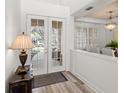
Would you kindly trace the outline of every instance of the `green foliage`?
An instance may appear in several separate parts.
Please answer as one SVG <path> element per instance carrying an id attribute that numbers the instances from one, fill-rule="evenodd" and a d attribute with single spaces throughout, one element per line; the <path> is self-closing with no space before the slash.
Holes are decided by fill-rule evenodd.
<path id="1" fill-rule="evenodd" d="M 118 48 L 118 42 L 117 41 L 113 41 L 113 39 L 110 43 L 106 44 L 105 48 L 106 47 L 110 47 L 108 48 L 114 49 Z"/>

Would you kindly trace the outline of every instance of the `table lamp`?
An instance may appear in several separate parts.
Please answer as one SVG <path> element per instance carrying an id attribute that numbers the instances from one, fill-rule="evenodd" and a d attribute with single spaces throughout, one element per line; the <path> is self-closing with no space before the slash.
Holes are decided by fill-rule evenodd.
<path id="1" fill-rule="evenodd" d="M 31 38 L 23 32 L 22 33 L 22 34 L 17 36 L 17 37 L 13 43 L 12 42 L 11 49 L 16 50 L 20 50 L 19 58 L 22 65 L 19 71 L 19 73 L 26 73 L 27 71 L 26 67 L 24 66 L 26 62 L 28 55 L 29 54 L 26 54 L 27 49 L 33 48 L 33 44 Z"/>

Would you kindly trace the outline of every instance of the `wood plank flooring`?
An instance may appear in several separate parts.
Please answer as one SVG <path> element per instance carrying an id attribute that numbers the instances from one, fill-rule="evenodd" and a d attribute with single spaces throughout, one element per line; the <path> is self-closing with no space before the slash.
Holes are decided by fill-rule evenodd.
<path id="1" fill-rule="evenodd" d="M 33 93 L 96 93 L 92 90 L 85 84 L 77 78 L 72 74 L 69 72 L 63 72 L 63 73 L 68 80 L 69 81 L 54 84 L 46 86 L 33 89 Z"/>

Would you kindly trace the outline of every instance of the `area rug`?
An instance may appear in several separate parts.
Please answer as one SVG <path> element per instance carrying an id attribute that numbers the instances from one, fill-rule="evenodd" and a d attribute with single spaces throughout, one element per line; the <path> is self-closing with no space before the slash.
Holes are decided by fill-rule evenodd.
<path id="1" fill-rule="evenodd" d="M 57 83 L 67 81 L 66 77 L 64 76 L 62 72 L 55 72 L 57 73 L 53 73 L 42 75 L 40 75 L 34 76 L 33 84 L 34 82 L 33 87 L 34 88 L 36 88 L 45 86 Z"/>

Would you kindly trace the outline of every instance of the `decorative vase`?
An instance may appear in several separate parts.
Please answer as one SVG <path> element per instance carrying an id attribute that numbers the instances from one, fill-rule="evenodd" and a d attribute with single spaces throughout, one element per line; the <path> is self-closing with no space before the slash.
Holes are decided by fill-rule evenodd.
<path id="1" fill-rule="evenodd" d="M 112 49 L 112 56 L 115 57 L 115 51 L 116 50 Z"/>
<path id="2" fill-rule="evenodd" d="M 112 56 L 114 57 L 118 57 L 118 50 L 116 49 L 112 49 Z"/>

